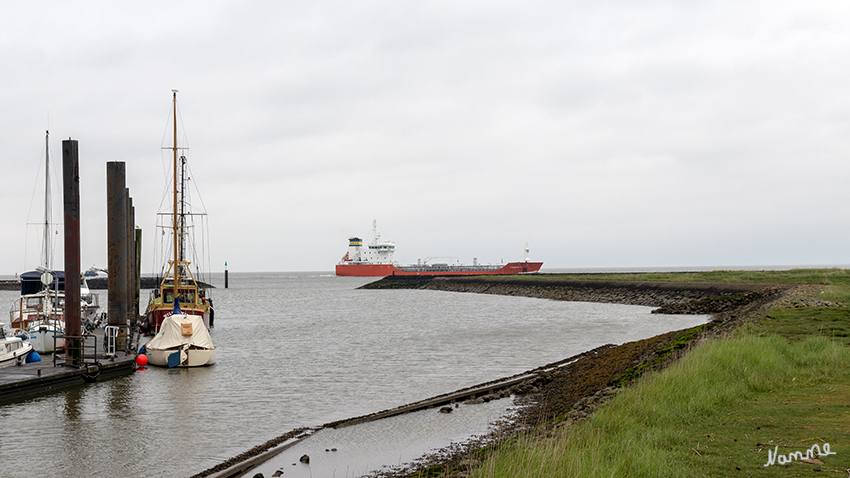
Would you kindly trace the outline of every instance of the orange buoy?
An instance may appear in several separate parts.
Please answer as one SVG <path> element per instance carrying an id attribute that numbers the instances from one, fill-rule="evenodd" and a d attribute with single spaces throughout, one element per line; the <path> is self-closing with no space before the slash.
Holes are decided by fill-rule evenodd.
<path id="1" fill-rule="evenodd" d="M 148 361 L 148 359 L 146 355 L 138 355 L 136 358 L 136 363 L 139 367 L 143 367 L 147 365 Z"/>

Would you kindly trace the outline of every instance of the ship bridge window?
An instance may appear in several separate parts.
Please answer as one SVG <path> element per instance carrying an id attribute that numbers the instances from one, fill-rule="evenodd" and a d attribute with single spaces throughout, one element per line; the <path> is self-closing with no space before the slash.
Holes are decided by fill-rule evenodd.
<path id="1" fill-rule="evenodd" d="M 26 304 L 28 308 L 37 307 L 42 305 L 42 298 L 40 297 L 33 297 L 35 298 L 30 297 L 32 298 L 27 298 L 27 300 Z"/>
<path id="2" fill-rule="evenodd" d="M 192 292 L 181 292 L 179 295 L 180 303 L 183 304 L 194 304 L 195 302 L 195 294 Z"/>
<path id="3" fill-rule="evenodd" d="M 174 296 L 173 295 L 173 291 L 165 291 L 164 294 L 164 303 L 173 303 Z"/>

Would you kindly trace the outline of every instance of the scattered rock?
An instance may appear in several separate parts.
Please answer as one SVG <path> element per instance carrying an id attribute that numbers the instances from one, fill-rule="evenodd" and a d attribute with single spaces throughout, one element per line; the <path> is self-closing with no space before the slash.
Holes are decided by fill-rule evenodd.
<path id="1" fill-rule="evenodd" d="M 301 456 L 299 460 L 302 463 L 309 464 L 310 462 L 310 457 L 306 454 L 305 454 Z"/>
<path id="2" fill-rule="evenodd" d="M 271 476 L 274 478 L 282 476 L 284 472 L 282 470 L 278 470 Z"/>
<path id="3" fill-rule="evenodd" d="M 439 409 L 439 412 L 444 414 L 451 413 L 453 410 L 451 406 L 444 406 Z"/>
<path id="4" fill-rule="evenodd" d="M 255 478 L 264 478 L 264 475 L 261 473 L 257 473 L 252 477 Z"/>

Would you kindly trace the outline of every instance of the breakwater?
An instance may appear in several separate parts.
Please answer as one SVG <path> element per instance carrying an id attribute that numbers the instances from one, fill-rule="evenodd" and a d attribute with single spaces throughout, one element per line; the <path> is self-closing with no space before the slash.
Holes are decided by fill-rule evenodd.
<path id="1" fill-rule="evenodd" d="M 569 301 L 611 303 L 657 307 L 654 313 L 682 314 L 716 314 L 732 311 L 749 304 L 773 297 L 792 287 L 784 284 L 635 281 L 571 279 L 568 275 L 553 275 L 542 274 L 531 276 L 494 277 L 490 276 L 447 277 L 390 276 L 362 286 L 361 289 L 420 289 L 530 297 Z"/>

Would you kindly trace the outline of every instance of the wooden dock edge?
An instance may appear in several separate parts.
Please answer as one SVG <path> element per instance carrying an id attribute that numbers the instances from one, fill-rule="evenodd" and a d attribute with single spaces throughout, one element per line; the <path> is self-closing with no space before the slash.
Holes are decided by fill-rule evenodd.
<path id="1" fill-rule="evenodd" d="M 16 372 L 21 371 L 21 379 L 0 383 L 0 404 L 3 404 L 50 393 L 91 382 L 97 382 L 133 373 L 135 369 L 135 356 L 127 356 L 114 359 L 104 359 L 96 364 L 91 364 L 83 368 L 55 367 L 45 362 L 32 363 L 14 367 Z M 38 369 L 50 371 L 38 376 Z"/>

